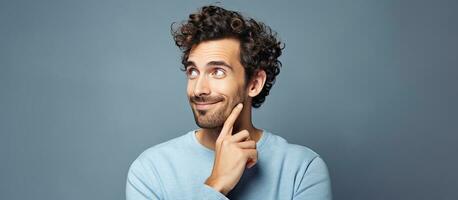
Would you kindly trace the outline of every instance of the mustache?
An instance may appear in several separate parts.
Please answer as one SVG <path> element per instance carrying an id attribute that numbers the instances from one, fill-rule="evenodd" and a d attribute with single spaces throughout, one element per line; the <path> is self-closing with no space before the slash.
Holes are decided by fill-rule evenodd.
<path id="1" fill-rule="evenodd" d="M 191 102 L 196 103 L 213 103 L 218 102 L 223 100 L 225 99 L 221 96 L 191 96 L 190 98 Z"/>

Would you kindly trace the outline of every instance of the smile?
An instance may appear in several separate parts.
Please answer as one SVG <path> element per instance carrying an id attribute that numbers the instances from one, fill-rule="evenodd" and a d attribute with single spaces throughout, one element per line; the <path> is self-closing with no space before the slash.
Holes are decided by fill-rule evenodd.
<path id="1" fill-rule="evenodd" d="M 216 104 L 220 102 L 219 100 L 218 102 L 208 103 L 195 103 L 196 107 L 196 109 L 201 110 L 206 110 L 211 108 L 212 107 Z"/>

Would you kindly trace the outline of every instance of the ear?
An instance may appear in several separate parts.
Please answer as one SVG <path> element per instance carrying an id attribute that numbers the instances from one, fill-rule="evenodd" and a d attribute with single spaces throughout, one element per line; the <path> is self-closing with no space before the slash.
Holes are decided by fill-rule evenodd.
<path id="1" fill-rule="evenodd" d="M 252 97 L 252 98 L 258 95 L 262 90 L 264 86 L 266 79 L 266 73 L 264 70 L 260 69 L 256 71 L 251 79 L 247 88 L 248 96 Z"/>

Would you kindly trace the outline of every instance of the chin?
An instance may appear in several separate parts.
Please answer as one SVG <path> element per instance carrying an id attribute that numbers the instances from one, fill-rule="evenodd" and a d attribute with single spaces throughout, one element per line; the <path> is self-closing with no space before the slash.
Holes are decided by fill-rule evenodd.
<path id="1" fill-rule="evenodd" d="M 198 127 L 205 129 L 215 129 L 219 127 L 220 126 L 216 126 L 212 124 L 211 125 L 209 124 L 205 124 L 197 123 Z"/>

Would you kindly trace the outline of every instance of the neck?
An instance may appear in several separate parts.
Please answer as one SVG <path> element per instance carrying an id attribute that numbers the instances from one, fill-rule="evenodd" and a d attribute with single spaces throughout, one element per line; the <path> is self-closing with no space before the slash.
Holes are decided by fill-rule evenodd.
<path id="1" fill-rule="evenodd" d="M 251 108 L 244 106 L 239 116 L 235 122 L 233 128 L 232 135 L 237 133 L 243 130 L 247 130 L 250 134 L 250 138 L 258 142 L 262 135 L 262 130 L 258 129 L 253 126 L 251 119 Z M 203 145 L 212 150 L 214 150 L 216 141 L 221 131 L 222 127 L 216 127 L 218 128 L 210 129 L 202 128 L 197 131 L 196 136 L 199 142 Z"/>

